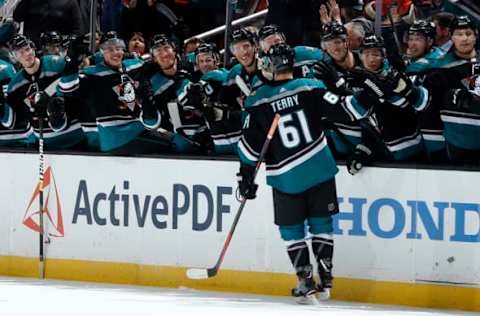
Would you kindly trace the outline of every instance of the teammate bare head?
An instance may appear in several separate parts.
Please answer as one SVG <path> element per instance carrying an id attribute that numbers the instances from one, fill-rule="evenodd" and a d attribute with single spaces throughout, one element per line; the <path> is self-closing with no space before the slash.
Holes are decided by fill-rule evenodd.
<path id="1" fill-rule="evenodd" d="M 271 24 L 273 25 L 266 25 L 261 28 L 259 32 L 259 39 L 260 47 L 263 53 L 267 53 L 271 46 L 277 44 L 286 42 L 286 39 L 284 33 L 280 31 L 279 27 L 275 25 Z"/>
<path id="2" fill-rule="evenodd" d="M 369 71 L 376 72 L 382 69 L 386 55 L 383 38 L 380 36 L 373 35 L 369 35 L 364 38 L 362 45 L 360 47 L 360 57 L 364 68 Z"/>
<path id="3" fill-rule="evenodd" d="M 16 60 L 21 64 L 23 68 L 27 70 L 35 68 L 36 64 L 39 64 L 39 60 L 36 56 L 35 49 L 35 45 L 30 39 L 23 35 L 17 35 L 10 41 L 10 48 Z"/>
<path id="4" fill-rule="evenodd" d="M 43 53 L 49 55 L 61 55 L 62 51 L 62 38 L 58 32 L 54 31 L 47 31 L 49 32 L 45 32 L 40 35 L 40 39 L 42 46 Z"/>
<path id="5" fill-rule="evenodd" d="M 160 67 L 163 72 L 169 75 L 175 74 L 177 69 L 177 62 L 176 47 L 173 41 L 164 34 L 156 34 L 152 39 L 150 47 L 151 53 L 155 61 Z"/>
<path id="6" fill-rule="evenodd" d="M 125 42 L 119 38 L 116 32 L 110 31 L 103 35 L 101 40 L 100 49 L 103 55 L 105 62 L 105 64 L 114 69 L 118 69 L 121 68 L 125 50 L 126 49 Z"/>
<path id="7" fill-rule="evenodd" d="M 196 61 L 198 68 L 203 75 L 213 70 L 218 69 L 219 61 L 220 58 L 218 50 L 214 44 L 204 43 L 197 47 L 195 53 Z"/>
<path id="8" fill-rule="evenodd" d="M 321 41 L 321 46 L 333 60 L 337 63 L 343 63 L 348 56 L 349 48 L 347 42 L 347 31 L 343 25 L 337 22 L 331 22 L 323 26 Z"/>
<path id="9" fill-rule="evenodd" d="M 233 31 L 232 36 L 230 47 L 231 52 L 242 66 L 243 66 L 247 69 L 251 68 L 255 66 L 257 49 L 256 39 L 256 35 L 251 31 L 245 28 L 244 28 Z"/>
<path id="10" fill-rule="evenodd" d="M 473 22 L 469 17 L 465 16 L 460 16 L 455 19 L 452 23 L 450 29 L 452 36 L 452 40 L 454 47 L 455 53 L 459 56 L 463 58 L 472 58 L 476 56 L 475 46 L 476 44 L 476 39 L 478 32 L 476 27 Z"/>
<path id="11" fill-rule="evenodd" d="M 145 39 L 142 33 L 140 32 L 134 32 L 130 38 L 128 42 L 128 52 L 138 54 L 136 55 L 141 56 L 145 54 L 146 47 L 145 43 Z"/>
<path id="12" fill-rule="evenodd" d="M 435 24 L 431 22 L 424 20 L 418 20 L 411 25 L 408 32 L 407 47 L 406 55 L 410 58 L 417 59 L 430 52 L 434 43 L 436 33 Z"/>
<path id="13" fill-rule="evenodd" d="M 273 74 L 273 80 L 277 81 L 289 79 L 293 79 L 293 69 L 295 52 L 288 44 L 284 43 L 279 43 L 271 46 L 263 58 L 265 59 L 264 66 L 268 72 Z"/>

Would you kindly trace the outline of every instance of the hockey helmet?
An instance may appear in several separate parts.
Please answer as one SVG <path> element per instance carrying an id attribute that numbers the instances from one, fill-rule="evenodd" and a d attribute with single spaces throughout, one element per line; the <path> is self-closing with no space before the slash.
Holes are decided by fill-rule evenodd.
<path id="1" fill-rule="evenodd" d="M 125 42 L 118 36 L 117 32 L 113 31 L 109 31 L 109 32 L 102 34 L 102 36 L 100 42 L 100 49 L 104 50 L 106 48 L 110 46 L 115 46 L 120 47 L 125 50 L 126 48 Z"/>
<path id="2" fill-rule="evenodd" d="M 279 34 L 285 38 L 284 33 L 280 31 L 279 26 L 272 24 L 268 25 L 264 25 L 259 31 L 259 38 L 260 40 L 264 40 L 266 38 L 271 35 L 278 34 Z"/>
<path id="3" fill-rule="evenodd" d="M 425 36 L 426 38 L 435 39 L 436 34 L 436 30 L 435 25 L 433 22 L 422 19 L 416 21 L 411 25 L 409 29 L 408 34 L 419 33 Z"/>
<path id="4" fill-rule="evenodd" d="M 264 65 L 264 69 L 272 73 L 276 73 L 282 71 L 289 70 L 293 69 L 295 53 L 293 49 L 288 44 L 284 43 L 279 43 L 271 46 L 269 50 L 266 53 L 264 57 L 263 57 L 265 61 Z"/>
<path id="5" fill-rule="evenodd" d="M 41 33 L 40 38 L 40 40 L 43 46 L 50 45 L 60 45 L 62 42 L 62 36 L 56 31 L 49 31 Z"/>
<path id="6" fill-rule="evenodd" d="M 383 37 L 379 36 L 377 36 L 374 34 L 370 34 L 365 37 L 360 47 L 360 50 L 368 49 L 370 48 L 374 48 L 385 49 L 385 46 Z"/>
<path id="7" fill-rule="evenodd" d="M 218 49 L 215 44 L 211 43 L 203 43 L 199 45 L 195 51 L 195 56 L 197 60 L 200 54 L 208 54 L 212 56 L 215 60 L 217 63 L 220 59 L 220 54 Z"/>
<path id="8" fill-rule="evenodd" d="M 450 31 L 452 34 L 454 30 L 459 29 L 471 29 L 477 32 L 477 28 L 475 24 L 470 17 L 465 15 L 466 16 L 459 16 L 454 19 L 450 25 Z"/>
<path id="9" fill-rule="evenodd" d="M 232 32 L 231 41 L 231 45 L 243 41 L 249 41 L 252 45 L 256 45 L 257 41 L 257 35 L 253 32 L 251 31 L 247 28 L 243 28 L 235 30 Z"/>
<path id="10" fill-rule="evenodd" d="M 345 39 L 347 38 L 347 31 L 343 24 L 334 21 L 328 23 L 323 26 L 322 31 L 321 39 L 322 41 L 323 42 L 338 38 Z"/>

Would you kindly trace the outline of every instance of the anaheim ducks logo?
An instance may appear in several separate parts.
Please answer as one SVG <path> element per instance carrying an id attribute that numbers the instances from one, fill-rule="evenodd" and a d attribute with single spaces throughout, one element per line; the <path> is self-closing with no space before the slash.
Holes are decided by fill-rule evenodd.
<path id="1" fill-rule="evenodd" d="M 43 187 L 44 197 L 44 201 L 43 210 L 39 210 L 39 197 L 42 184 L 38 182 L 27 207 L 23 220 L 23 225 L 36 232 L 40 232 L 40 212 L 42 212 L 44 216 L 44 230 L 45 234 L 51 237 L 64 237 L 64 227 L 61 203 L 59 194 L 51 167 L 48 167 L 44 173 Z"/>
<path id="2" fill-rule="evenodd" d="M 127 75 L 122 75 L 122 82 L 116 86 L 113 87 L 113 89 L 117 95 L 118 99 L 121 103 L 123 108 L 127 108 L 133 112 L 135 108 L 136 104 L 135 88 L 135 84 L 133 80 Z"/>

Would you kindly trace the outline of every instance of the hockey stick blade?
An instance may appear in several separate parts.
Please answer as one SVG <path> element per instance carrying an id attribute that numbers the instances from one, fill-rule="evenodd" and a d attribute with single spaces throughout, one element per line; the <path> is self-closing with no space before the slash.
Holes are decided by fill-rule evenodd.
<path id="1" fill-rule="evenodd" d="M 191 268 L 187 270 L 187 277 L 191 279 L 207 279 L 212 276 L 216 275 L 215 271 L 211 271 L 211 269 L 193 268 Z"/>

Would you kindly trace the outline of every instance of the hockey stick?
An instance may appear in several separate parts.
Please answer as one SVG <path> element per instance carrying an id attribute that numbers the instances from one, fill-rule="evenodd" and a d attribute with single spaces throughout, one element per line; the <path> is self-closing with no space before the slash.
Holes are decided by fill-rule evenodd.
<path id="1" fill-rule="evenodd" d="M 44 208 L 44 198 L 43 194 L 44 182 L 44 148 L 43 125 L 44 117 L 39 117 L 39 277 L 44 280 L 45 276 L 45 259 L 44 246 L 45 240 L 44 235 L 44 218 L 43 214 Z M 49 85 L 44 91 L 50 98 L 55 92 L 59 82 L 60 82 L 60 78 L 58 78 Z"/>
<path id="2" fill-rule="evenodd" d="M 243 79 L 238 75 L 236 75 L 235 80 L 235 82 L 239 89 L 247 96 L 249 96 L 251 93 L 251 91 Z"/>
<path id="3" fill-rule="evenodd" d="M 215 276 L 218 272 L 223 261 L 226 253 L 243 210 L 247 201 L 246 197 L 242 197 L 240 205 L 231 227 L 228 233 L 219 257 L 214 267 L 205 269 L 206 268 L 191 268 L 187 270 L 187 274 L 188 278 L 193 279 L 206 279 Z M 279 123 L 280 115 L 276 114 L 273 120 L 267 135 L 267 137 L 262 147 L 258 160 L 256 164 L 255 169 L 253 176 L 253 181 L 255 180 L 256 176 L 268 150 L 271 141 L 274 135 Z"/>

